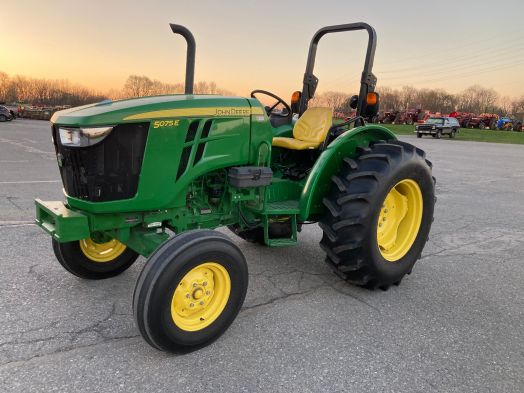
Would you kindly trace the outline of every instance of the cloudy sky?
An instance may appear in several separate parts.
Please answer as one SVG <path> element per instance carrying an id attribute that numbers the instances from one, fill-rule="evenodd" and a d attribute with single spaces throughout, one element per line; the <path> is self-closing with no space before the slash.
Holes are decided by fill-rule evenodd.
<path id="1" fill-rule="evenodd" d="M 196 80 L 215 81 L 218 86 L 244 96 L 256 88 L 270 90 L 285 97 L 301 86 L 309 42 L 316 29 L 326 25 L 364 21 L 375 27 L 378 39 L 374 72 L 382 86 L 399 87 L 403 85 L 444 88 L 453 93 L 475 84 L 494 88 L 503 95 L 518 96 L 524 94 L 524 0 L 481 1 L 378 1 L 240 0 L 236 1 L 124 0 L 86 0 L 82 1 L 48 0 L 17 0 L 2 3 L 0 71 L 31 76 L 61 79 L 66 78 L 74 82 L 102 90 L 121 87 L 129 74 L 138 74 L 172 83 L 183 81 L 185 62 L 185 45 L 182 39 L 172 36 L 168 22 L 183 24 L 192 30 L 197 42 Z M 356 91 L 364 56 L 366 34 L 358 32 L 327 36 L 320 42 L 315 73 L 320 78 L 319 91 L 336 90 L 350 93 Z"/>

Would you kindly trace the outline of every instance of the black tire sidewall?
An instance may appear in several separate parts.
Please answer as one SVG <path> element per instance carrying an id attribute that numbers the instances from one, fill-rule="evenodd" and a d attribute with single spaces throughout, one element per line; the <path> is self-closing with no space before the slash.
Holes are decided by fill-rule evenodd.
<path id="1" fill-rule="evenodd" d="M 105 262 L 99 262 L 93 261 L 85 256 L 80 247 L 79 241 L 60 243 L 53 239 L 53 249 L 58 260 L 63 267 L 71 273 L 81 278 L 88 279 L 103 279 L 113 277 L 120 274 L 131 266 L 139 256 L 137 253 L 128 247 L 117 257 L 113 261 Z"/>
<path id="2" fill-rule="evenodd" d="M 171 351 L 182 351 L 207 344 L 215 340 L 231 325 L 243 304 L 247 290 L 248 282 L 248 274 L 246 261 L 240 249 L 227 238 L 214 236 L 206 239 L 205 235 L 186 247 L 182 247 L 176 242 L 154 254 L 147 263 L 148 272 L 144 280 L 139 279 L 135 293 L 136 300 L 135 313 L 138 318 L 143 318 L 144 328 L 147 333 L 150 342 L 159 349 Z M 216 262 L 226 269 L 230 277 L 231 289 L 228 301 L 224 309 L 215 321 L 200 331 L 185 331 L 178 327 L 174 322 L 171 315 L 171 305 L 172 297 L 177 286 L 182 279 L 191 269 L 205 262 Z M 142 310 L 136 309 L 142 306 Z"/>
<path id="3" fill-rule="evenodd" d="M 363 244 L 364 257 L 372 261 L 372 268 L 377 275 L 387 278 L 386 281 L 393 283 L 397 281 L 410 271 L 419 257 L 428 237 L 433 218 L 434 202 L 435 197 L 434 184 L 430 173 L 422 166 L 416 162 L 412 161 L 407 161 L 394 168 L 393 173 L 390 173 L 386 182 L 380 182 L 377 190 L 373 196 L 372 207 L 370 214 L 369 226 L 367 228 L 368 233 Z M 386 260 L 381 253 L 378 246 L 376 231 L 379 216 L 382 204 L 390 190 L 399 182 L 406 179 L 412 179 L 418 184 L 422 194 L 423 202 L 423 211 L 422 218 L 418 234 L 408 253 L 398 260 L 393 262 Z"/>

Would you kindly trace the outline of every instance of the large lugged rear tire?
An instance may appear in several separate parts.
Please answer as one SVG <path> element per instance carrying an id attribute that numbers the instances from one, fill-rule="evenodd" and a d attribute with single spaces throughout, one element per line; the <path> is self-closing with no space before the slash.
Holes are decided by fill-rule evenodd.
<path id="1" fill-rule="evenodd" d="M 338 275 L 351 283 L 373 289 L 377 288 L 386 289 L 393 284 L 398 285 L 404 276 L 410 273 L 415 263 L 420 256 L 428 237 L 433 218 L 435 199 L 434 179 L 431 174 L 431 163 L 426 159 L 423 151 L 407 143 L 399 141 L 377 142 L 369 148 L 360 149 L 359 154 L 355 159 L 348 158 L 344 159 L 340 172 L 332 177 L 333 184 L 331 192 L 322 200 L 328 210 L 319 223 L 324 233 L 320 245 L 327 255 L 326 261 Z"/>
<path id="2" fill-rule="evenodd" d="M 120 274 L 132 265 L 140 255 L 115 239 L 105 243 L 97 243 L 89 238 L 78 241 L 60 243 L 53 239 L 52 244 L 53 250 L 58 261 L 67 271 L 80 278 L 95 280 L 113 277 Z"/>

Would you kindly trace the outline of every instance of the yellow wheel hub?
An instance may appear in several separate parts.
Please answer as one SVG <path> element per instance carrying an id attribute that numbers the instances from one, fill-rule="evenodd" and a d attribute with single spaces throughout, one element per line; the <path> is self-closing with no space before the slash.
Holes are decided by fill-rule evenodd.
<path id="1" fill-rule="evenodd" d="M 187 331 L 198 331 L 212 324 L 220 315 L 223 311 L 228 301 L 231 290 L 231 281 L 228 271 L 221 265 L 214 262 L 205 262 L 189 271 L 182 279 L 177 286 L 174 292 L 171 303 L 171 315 L 174 322 L 180 329 Z"/>
<path id="2" fill-rule="evenodd" d="M 90 238 L 88 238 L 79 241 L 81 251 L 87 258 L 95 262 L 111 262 L 119 256 L 126 250 L 126 246 L 117 240 L 113 239 L 108 242 L 102 243 L 97 243 Z"/>
<path id="3" fill-rule="evenodd" d="M 416 238 L 419 231 L 422 219 L 423 207 L 423 200 L 420 188 L 414 180 L 408 179 L 404 179 L 396 184 L 390 191 L 386 197 L 382 205 L 377 224 L 377 240 L 380 252 L 385 260 L 392 262 L 397 261 L 406 255 L 411 248 Z"/>

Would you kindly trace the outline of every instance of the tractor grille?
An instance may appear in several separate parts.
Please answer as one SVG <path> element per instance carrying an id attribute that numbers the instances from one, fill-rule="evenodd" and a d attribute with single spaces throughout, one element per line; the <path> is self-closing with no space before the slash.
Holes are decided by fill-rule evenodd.
<path id="1" fill-rule="evenodd" d="M 54 140 L 62 179 L 65 191 L 69 196 L 93 202 L 102 202 L 133 198 L 137 191 L 140 172 L 148 133 L 149 123 L 118 124 L 105 139 L 95 145 L 87 147 L 69 147 L 61 145 L 57 126 L 53 127 Z"/>

